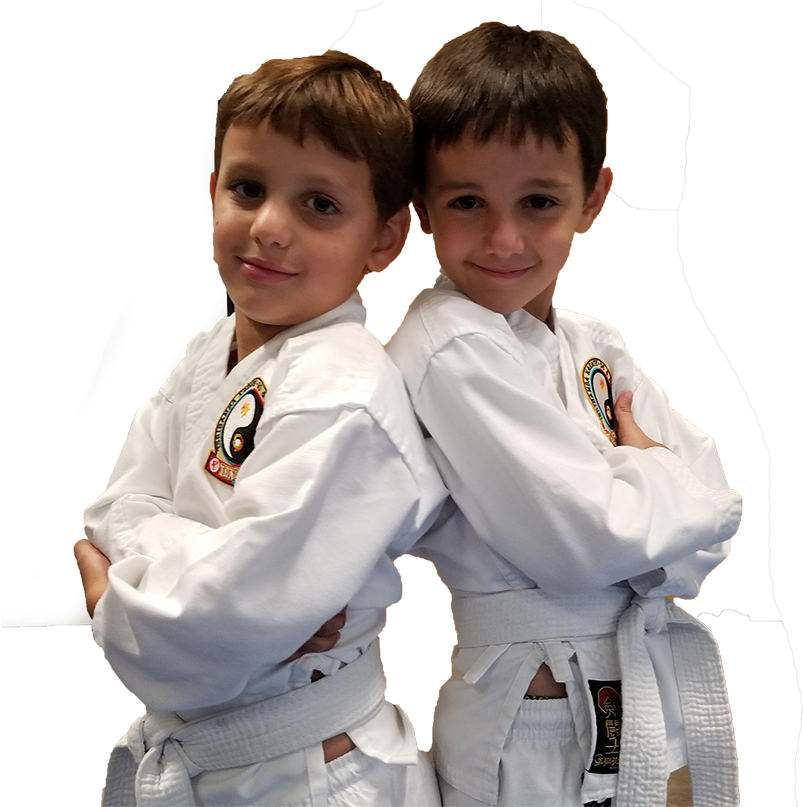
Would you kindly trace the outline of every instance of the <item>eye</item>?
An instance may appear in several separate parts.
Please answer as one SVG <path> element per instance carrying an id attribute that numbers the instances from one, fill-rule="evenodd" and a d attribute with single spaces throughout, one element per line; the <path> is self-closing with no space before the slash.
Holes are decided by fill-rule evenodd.
<path id="1" fill-rule="evenodd" d="M 461 210 L 471 210 L 480 206 L 480 201 L 476 196 L 466 195 L 457 198 L 450 202 L 448 206 Z"/>
<path id="2" fill-rule="evenodd" d="M 312 210 L 317 213 L 324 215 L 330 215 L 339 212 L 339 209 L 333 201 L 327 197 L 317 194 L 310 197 L 305 204 Z"/>
<path id="3" fill-rule="evenodd" d="M 256 182 L 244 180 L 246 181 L 238 181 L 231 184 L 230 188 L 236 197 L 246 200 L 252 200 L 261 198 L 263 194 L 263 188 Z"/>
<path id="4" fill-rule="evenodd" d="M 532 209 L 541 210 L 545 210 L 551 208 L 556 204 L 554 200 L 544 196 L 536 195 L 527 197 L 524 205 Z"/>

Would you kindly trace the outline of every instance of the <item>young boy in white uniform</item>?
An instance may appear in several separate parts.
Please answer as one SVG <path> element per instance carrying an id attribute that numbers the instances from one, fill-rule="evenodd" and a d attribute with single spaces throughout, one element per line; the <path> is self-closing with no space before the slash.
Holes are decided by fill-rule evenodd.
<path id="1" fill-rule="evenodd" d="M 408 110 L 390 84 L 368 65 L 345 54 L 330 52 L 321 56 L 267 62 L 254 73 L 236 79 L 219 103 L 211 191 L 214 220 L 214 255 L 235 313 L 192 341 L 184 360 L 137 414 L 106 492 L 85 511 L 87 540 L 75 546 L 97 639 L 119 678 L 149 709 L 112 754 L 103 803 L 119 805 L 438 805 L 436 780 L 404 714 L 384 700 L 384 682 L 376 644 L 388 606 L 399 599 L 402 587 L 392 560 L 409 549 L 434 520 L 446 493 L 424 445 L 398 371 L 364 326 L 365 313 L 356 289 L 365 273 L 382 271 L 400 252 L 408 230 L 413 128 Z M 348 604 L 348 620 L 331 652 L 295 652 L 318 627 Z"/>
<path id="2" fill-rule="evenodd" d="M 419 164 L 414 202 L 423 230 L 432 234 L 443 275 L 417 298 L 387 350 L 400 368 L 437 464 L 457 506 L 420 545 L 452 592 L 458 642 L 453 659 L 453 676 L 443 687 L 435 716 L 434 753 L 445 805 L 665 805 L 669 773 L 689 764 L 696 805 L 735 805 L 737 798 L 735 758 L 726 696 L 716 646 L 702 625 L 668 601 L 668 596 L 695 597 L 703 579 L 725 556 L 742 511 L 738 494 L 728 489 L 712 441 L 671 411 L 660 389 L 640 372 L 615 330 L 591 318 L 552 309 L 552 295 L 575 234 L 588 230 L 604 203 L 613 175 L 603 165 L 607 124 L 606 99 L 595 73 L 575 47 L 555 34 L 488 23 L 448 43 L 425 67 L 410 95 Z"/>

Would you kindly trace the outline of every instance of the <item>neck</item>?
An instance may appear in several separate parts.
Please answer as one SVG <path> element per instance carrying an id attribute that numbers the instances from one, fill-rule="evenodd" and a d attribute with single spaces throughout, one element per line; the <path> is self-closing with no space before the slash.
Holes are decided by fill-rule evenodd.
<path id="1" fill-rule="evenodd" d="M 524 310 L 551 327 L 552 300 L 556 284 L 556 279 L 536 297 L 523 306 Z"/>

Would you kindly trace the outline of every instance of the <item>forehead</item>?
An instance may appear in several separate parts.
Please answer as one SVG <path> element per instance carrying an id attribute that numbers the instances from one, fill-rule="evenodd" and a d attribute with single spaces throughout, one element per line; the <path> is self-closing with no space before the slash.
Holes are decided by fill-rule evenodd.
<path id="1" fill-rule="evenodd" d="M 583 181 L 580 152 L 576 137 L 570 134 L 561 148 L 550 138 L 528 131 L 518 143 L 505 134 L 494 135 L 486 141 L 480 141 L 469 133 L 464 134 L 454 143 L 435 148 L 430 146 L 427 159 L 427 189 L 434 191 L 474 185 L 481 186 L 492 185 L 529 186 L 535 182 L 543 186 L 573 186 Z"/>
<path id="2" fill-rule="evenodd" d="M 277 130 L 267 120 L 255 125 L 236 123 L 229 125 L 222 142 L 220 174 L 242 171 L 268 175 L 272 178 L 302 181 L 311 181 L 315 179 L 342 186 L 353 193 L 371 193 L 371 174 L 367 162 L 360 158 L 353 159 L 336 151 L 321 138 L 313 134 L 307 135 L 299 142 L 295 137 Z"/>

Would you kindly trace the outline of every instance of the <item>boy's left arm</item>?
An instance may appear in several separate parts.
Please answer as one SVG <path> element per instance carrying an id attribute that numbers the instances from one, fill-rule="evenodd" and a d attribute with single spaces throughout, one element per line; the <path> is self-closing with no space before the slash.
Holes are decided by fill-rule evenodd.
<path id="1" fill-rule="evenodd" d="M 642 376 L 635 395 L 629 391 L 620 392 L 615 404 L 618 444 L 643 449 L 661 449 L 670 451 L 683 460 L 695 476 L 705 485 L 711 488 L 727 489 L 728 485 L 712 438 L 702 432 L 669 407 L 665 394 L 650 378 Z M 629 583 L 639 595 L 652 597 L 673 596 L 689 599 L 696 597 L 706 576 L 728 556 L 730 549 L 730 539 L 710 546 L 662 567 L 630 579 Z M 641 425 L 664 442 L 655 441 L 642 429 Z"/>

